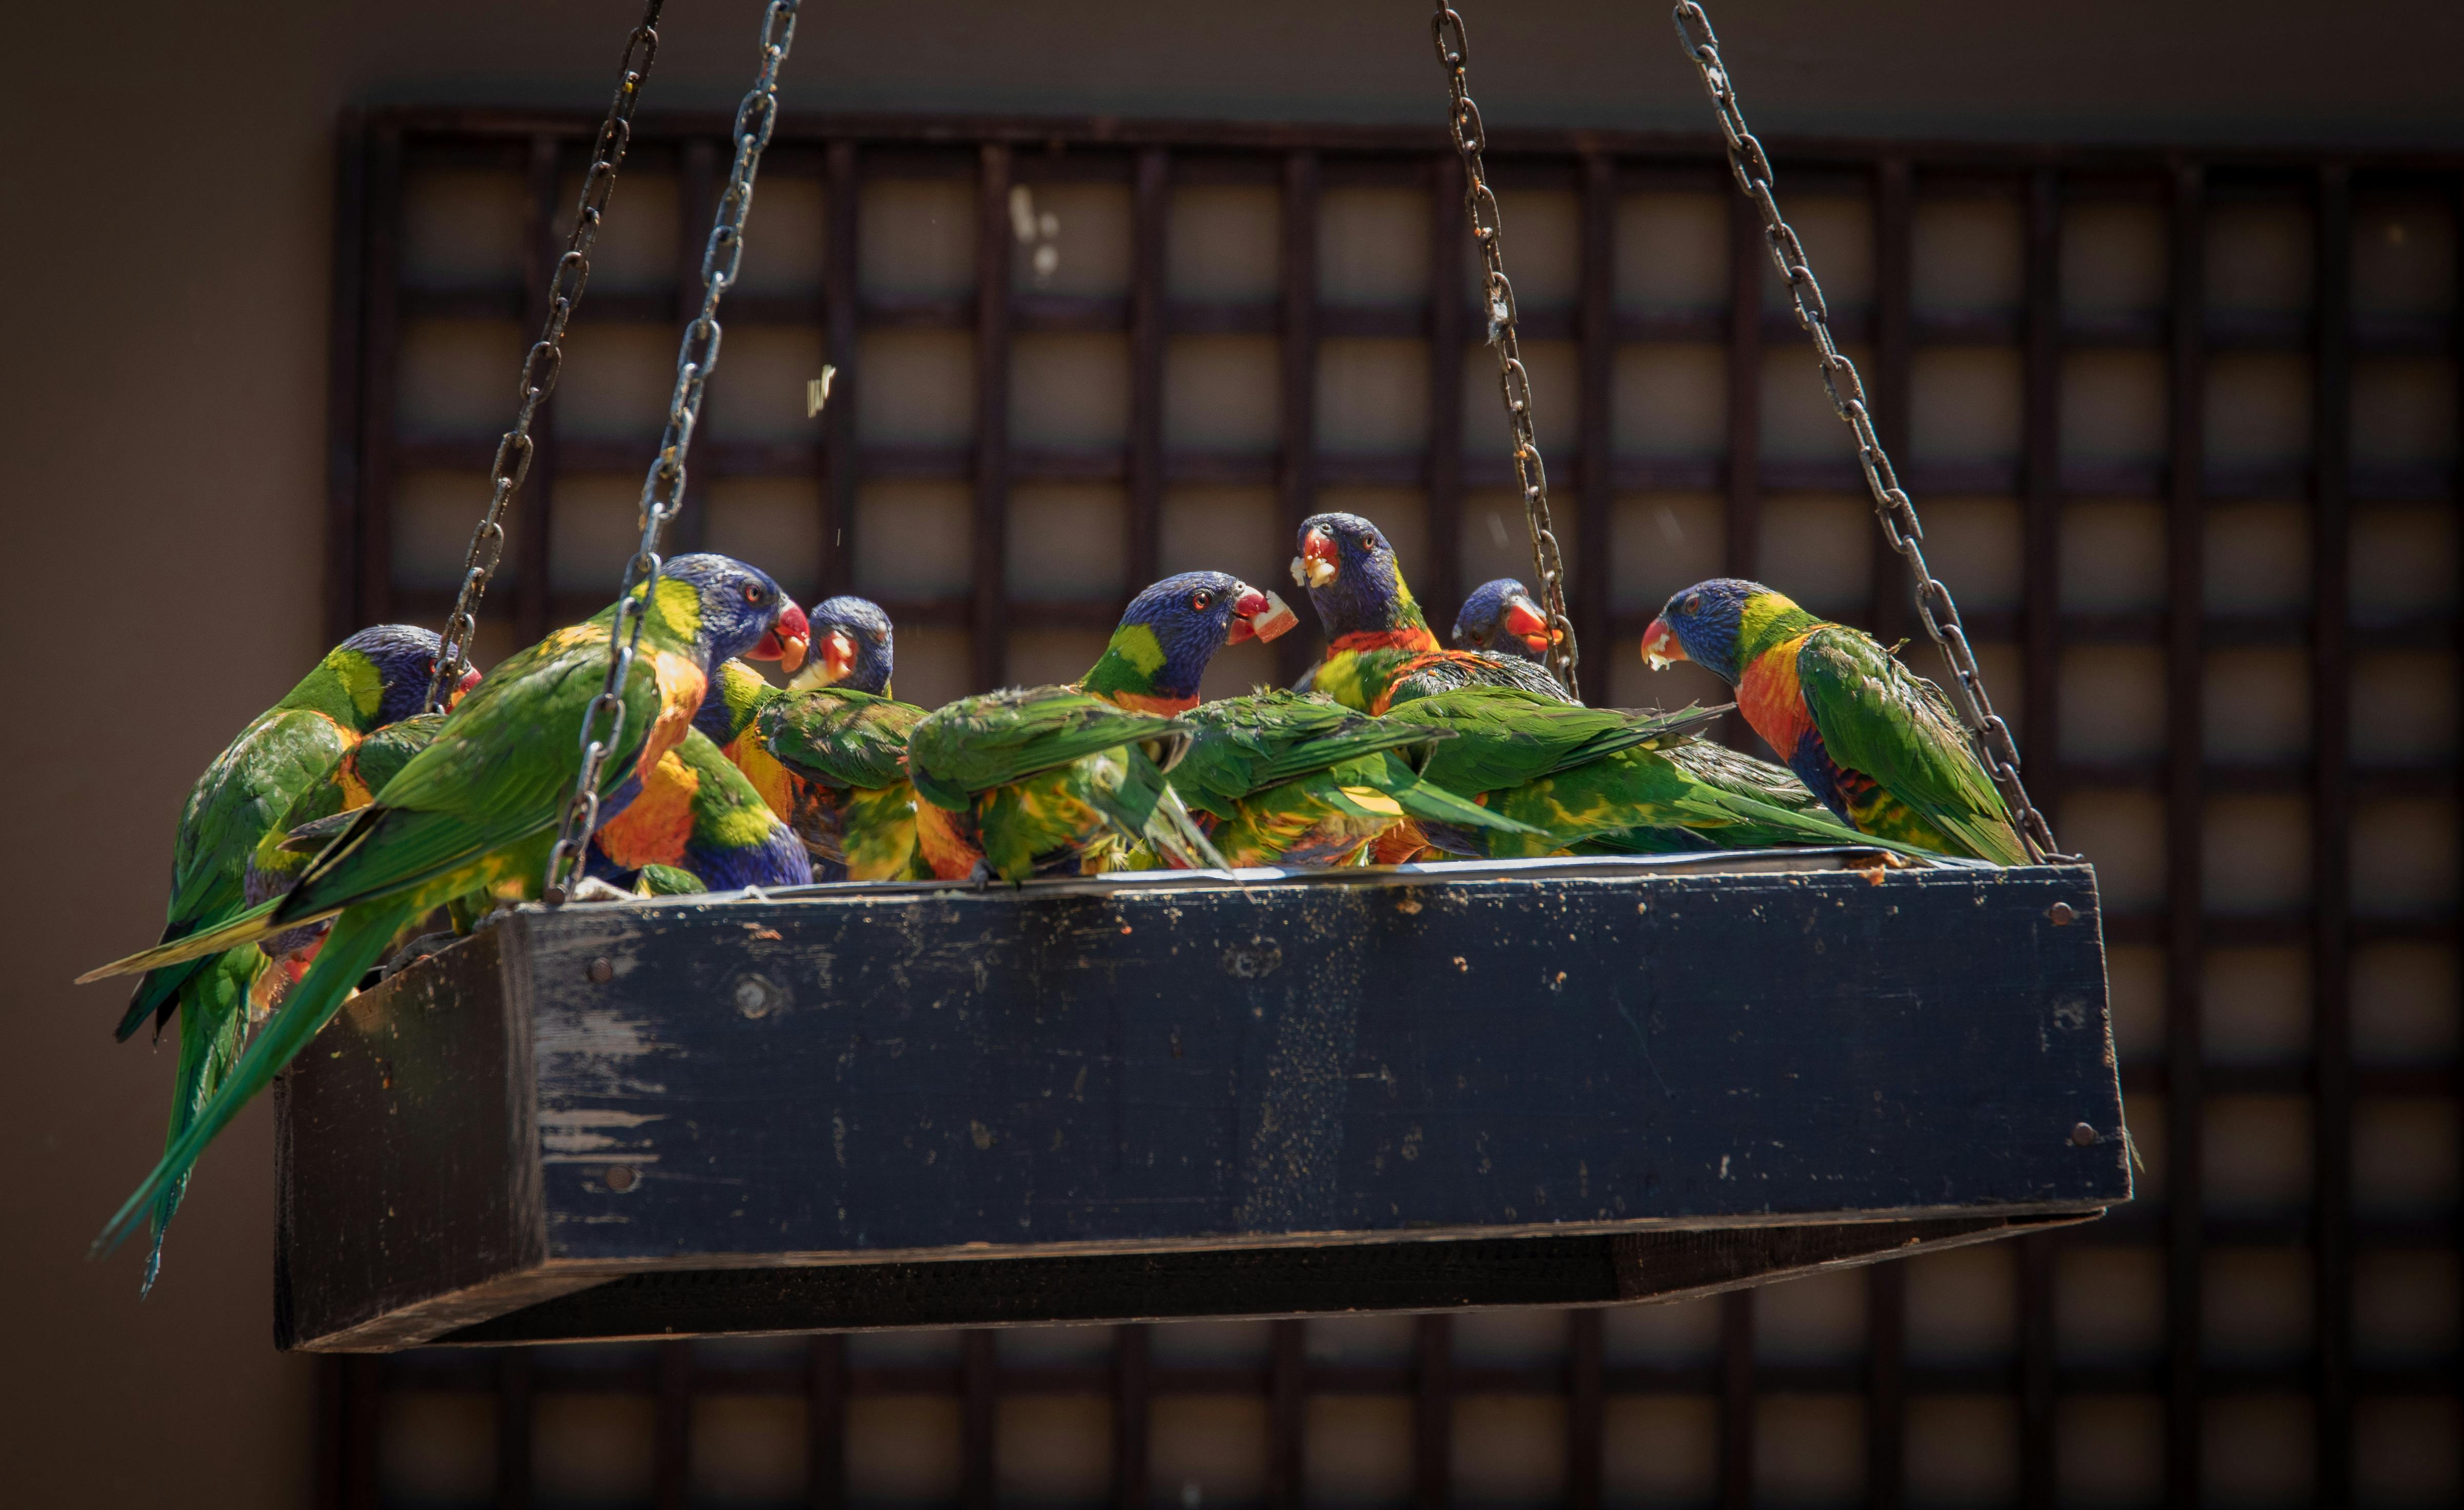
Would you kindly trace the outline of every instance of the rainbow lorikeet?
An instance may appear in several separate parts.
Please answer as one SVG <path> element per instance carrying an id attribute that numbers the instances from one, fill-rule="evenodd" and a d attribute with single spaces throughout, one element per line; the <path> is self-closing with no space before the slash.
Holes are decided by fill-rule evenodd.
<path id="1" fill-rule="evenodd" d="M 1351 862 L 1396 825 L 1412 818 L 1476 829 L 1537 833 L 1419 779 L 1415 766 L 1448 731 L 1384 721 L 1344 707 L 1323 695 L 1271 691 L 1202 703 L 1181 716 L 1195 730 L 1190 748 L 1167 779 L 1209 826 L 1210 840 L 1231 865 L 1323 867 Z"/>
<path id="2" fill-rule="evenodd" d="M 1415 677 L 1420 694 L 1455 685 L 1514 685 L 1565 699 L 1566 694 L 1546 668 L 1520 658 L 1441 648 L 1403 579 L 1393 548 L 1374 523 L 1351 513 L 1324 513 L 1304 522 L 1291 569 L 1295 584 L 1305 587 L 1330 638 L 1326 654 L 1295 689 L 1319 691 L 1358 711 L 1381 715 L 1402 694 L 1401 679 Z"/>
<path id="3" fill-rule="evenodd" d="M 857 596 L 829 598 L 810 615 L 813 649 L 808 664 L 784 693 L 745 666 L 732 662 L 720 669 L 695 722 L 746 775 L 773 811 L 788 823 L 813 857 L 815 878 L 820 881 L 921 879 L 932 877 L 917 848 L 914 792 L 906 773 L 907 738 L 926 710 L 890 699 L 893 635 L 889 618 L 877 606 Z"/>
<path id="4" fill-rule="evenodd" d="M 622 889 L 632 889 L 643 867 L 656 865 L 688 872 L 707 890 L 723 891 L 804 885 L 815 879 L 811 861 L 799 838 L 770 808 L 746 777 L 699 728 L 692 728 L 675 747 L 662 755 L 624 811 L 603 823 L 593 834 L 585 863 L 587 873 Z"/>
<path id="5" fill-rule="evenodd" d="M 218 927 L 91 971 L 85 979 L 152 968 L 243 944 L 331 917 L 335 922 L 309 971 L 231 1069 L 224 1082 L 106 1228 L 100 1243 L 117 1242 L 154 1197 L 185 1177 L 208 1143 L 319 1030 L 399 932 L 435 907 L 476 890 L 525 895 L 536 893 L 580 764 L 579 738 L 587 707 L 601 691 L 617 609 L 612 605 L 586 624 L 560 631 L 505 661 L 461 701 L 433 739 L 313 858 L 290 892 Z M 801 665 L 808 631 L 803 612 L 765 574 L 726 557 L 696 553 L 669 561 L 649 590 L 639 649 L 620 696 L 626 711 L 602 774 L 603 819 L 620 815 L 649 773 L 686 735 L 714 663 L 741 653 Z"/>
<path id="6" fill-rule="evenodd" d="M 1654 669 L 1686 658 L 1705 666 L 1736 689 L 1742 716 L 1839 819 L 1865 833 L 1933 851 L 2011 865 L 2027 863 L 2027 852 L 2001 797 L 1939 687 L 1909 670 L 1870 634 L 1818 618 L 1767 586 L 1737 579 L 1712 579 L 1673 594 L 1641 641 L 1641 655 Z"/>
<path id="7" fill-rule="evenodd" d="M 1423 821 L 1419 826 L 1432 845 L 1455 854 L 1499 857 L 1538 855 L 1600 839 L 1629 848 L 1659 848 L 1657 839 L 1613 842 L 1637 831 L 1683 831 L 1707 847 L 1872 843 L 1825 815 L 1806 814 L 1706 783 L 1664 753 L 1726 709 L 1643 714 L 1579 707 L 1508 688 L 1472 688 L 1408 702 L 1387 716 L 1388 722 L 1446 729 L 1456 736 L 1433 747 L 1421 779 L 1541 832 L 1535 835 L 1469 831 Z"/>
<path id="8" fill-rule="evenodd" d="M 287 811 L 372 733 L 418 712 L 440 647 L 435 633 L 408 625 L 386 625 L 358 632 L 334 649 L 275 706 L 252 721 L 197 780 L 184 807 L 175 842 L 173 877 L 162 943 L 168 944 L 221 926 L 247 908 L 250 857 L 268 833 L 279 834 Z M 158 1033 L 174 1013 L 180 1016 L 180 1054 L 168 1138 L 175 1142 L 226 1073 L 244 1035 L 249 994 L 265 972 L 265 957 L 253 944 L 152 969 L 140 981 L 115 1035 L 124 1042 L 151 1015 Z M 151 1215 L 155 1237 L 142 1282 L 149 1290 L 159 1271 L 162 1237 L 185 1189 L 185 1182 L 165 1188 Z"/>
<path id="9" fill-rule="evenodd" d="M 1491 580 L 1474 590 L 1462 605 L 1449 637 L 1457 647 L 1541 663 L 1557 637 L 1543 609 L 1517 579 L 1507 577 Z"/>
<path id="10" fill-rule="evenodd" d="M 909 737 L 909 766 L 917 795 L 918 844 L 935 875 L 945 879 L 985 875 L 1006 880 L 1113 863 L 1139 842 L 1171 864 L 1221 868 L 1223 862 L 1163 775 L 1188 747 L 1193 725 L 1174 715 L 1197 706 L 1203 671 L 1224 644 L 1283 633 L 1293 618 L 1280 601 L 1224 573 L 1190 571 L 1155 583 L 1132 600 L 1100 658 L 1077 685 L 1008 690 L 961 699 L 922 719 Z"/>

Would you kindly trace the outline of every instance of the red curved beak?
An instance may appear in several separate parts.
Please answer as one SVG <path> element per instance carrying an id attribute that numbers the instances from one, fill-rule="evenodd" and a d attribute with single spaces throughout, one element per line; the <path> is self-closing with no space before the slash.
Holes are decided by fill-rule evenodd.
<path id="1" fill-rule="evenodd" d="M 1298 617 L 1278 596 L 1244 585 L 1242 594 L 1236 600 L 1233 619 L 1227 634 L 1226 644 L 1238 644 L 1252 639 L 1271 641 L 1296 626 Z"/>
<path id="2" fill-rule="evenodd" d="M 803 665 L 810 640 L 809 621 L 803 611 L 789 599 L 773 627 L 747 655 L 747 658 L 757 660 L 779 660 L 785 672 L 792 674 Z"/>
<path id="3" fill-rule="evenodd" d="M 1545 614 L 1535 603 L 1527 596 L 1519 594 L 1509 600 L 1505 615 L 1506 628 L 1535 654 L 1544 653 L 1560 636 L 1552 631 Z"/>
<path id="4" fill-rule="evenodd" d="M 1664 618 L 1656 618 L 1647 630 L 1640 643 L 1640 655 L 1647 666 L 1656 671 L 1675 662 L 1689 659 L 1684 650 L 1675 637 Z"/>
<path id="5" fill-rule="evenodd" d="M 1323 528 L 1312 527 L 1303 536 L 1300 554 L 1291 563 L 1290 569 L 1296 586 L 1310 588 L 1321 587 L 1333 580 L 1338 572 L 1337 547 L 1332 538 Z"/>
<path id="6" fill-rule="evenodd" d="M 461 678 L 457 680 L 449 702 L 449 708 L 479 684 L 483 675 L 474 667 L 467 668 Z"/>

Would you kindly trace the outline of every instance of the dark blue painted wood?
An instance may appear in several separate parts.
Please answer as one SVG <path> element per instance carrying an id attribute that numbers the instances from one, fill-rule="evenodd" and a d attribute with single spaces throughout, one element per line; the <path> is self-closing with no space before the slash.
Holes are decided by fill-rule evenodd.
<path id="1" fill-rule="evenodd" d="M 2086 871 L 1791 875 L 1164 893 L 1045 899 L 944 893 L 729 905 L 715 926 L 681 906 L 521 921 L 536 960 L 549 1252 L 557 1258 L 929 1250 L 958 1244 L 1078 1244 L 1278 1235 L 2095 1206 L 2127 1197 L 2092 888 Z M 585 978 L 596 956 L 615 971 L 604 987 Z M 2106 1137 L 2085 1147 L 2071 1139 L 2083 1121 Z M 621 1163 L 633 1178 L 619 1193 L 604 1173 Z"/>
<path id="2" fill-rule="evenodd" d="M 1513 1276 L 1500 1238 L 1887 1222 L 1928 1243 L 1999 1219 L 2084 1213 L 2129 1196 L 2093 877 L 2087 869 L 1841 869 L 1838 855 L 1360 873 L 1237 887 L 1184 877 L 992 891 L 837 887 L 786 898 L 524 911 L 362 997 L 296 1071 L 287 1092 L 283 1337 L 304 1346 L 390 1346 L 439 1336 L 600 1335 L 629 1292 L 683 1308 L 652 1333 L 726 1313 L 732 1327 L 814 1325 L 817 1315 L 954 1321 L 984 1309 L 945 1280 L 905 1278 L 953 1257 L 1008 1297 L 983 1318 L 1205 1314 L 1212 1270 L 1117 1268 L 1112 1299 L 1092 1301 L 979 1261 L 1242 1250 L 1243 1311 L 1416 1304 L 1428 1286 L 1390 1258 L 1277 1268 L 1277 1244 L 1489 1243 L 1475 1293 L 1588 1303 L 1710 1283 L 1683 1265 L 1612 1286 Z M 883 1265 L 880 1282 L 655 1285 L 548 1310 L 554 1299 L 628 1273 L 727 1268 L 780 1273 L 815 1262 Z M 1873 1226 L 1815 1250 L 1775 1229 L 1763 1269 L 1867 1259 L 1894 1245 Z M 1757 1261 L 1723 1248 L 1720 1284 Z M 1605 1275 L 1604 1248 L 1564 1261 Z"/>

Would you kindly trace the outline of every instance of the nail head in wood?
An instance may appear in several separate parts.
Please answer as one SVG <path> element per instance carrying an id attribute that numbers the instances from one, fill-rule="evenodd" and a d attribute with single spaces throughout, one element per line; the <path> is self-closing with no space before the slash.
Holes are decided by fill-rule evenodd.
<path id="1" fill-rule="evenodd" d="M 2070 1141 L 2076 1145 L 2082 1147 L 2090 1146 L 2098 1141 L 2098 1135 L 2095 1128 L 2089 1123 L 2083 1121 L 2075 1124 L 2070 1134 Z"/>
<path id="2" fill-rule="evenodd" d="M 619 1193 L 628 1191 L 636 1185 L 638 1177 L 632 1166 L 620 1164 L 608 1166 L 604 1177 L 604 1183 L 609 1190 Z"/>
<path id="3" fill-rule="evenodd" d="M 595 957 L 588 963 L 585 973 L 588 980 L 594 984 L 605 984 L 612 980 L 614 971 L 611 961 L 605 957 Z"/>
<path id="4" fill-rule="evenodd" d="M 2074 908 L 2066 902 L 2056 902 L 2048 910 L 2048 916 L 2053 924 L 2057 926 L 2068 925 L 2075 921 L 2077 914 Z"/>

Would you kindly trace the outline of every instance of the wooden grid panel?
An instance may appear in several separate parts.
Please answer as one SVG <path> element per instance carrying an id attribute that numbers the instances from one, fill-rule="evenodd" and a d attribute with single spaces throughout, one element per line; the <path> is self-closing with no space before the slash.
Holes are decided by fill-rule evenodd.
<path id="1" fill-rule="evenodd" d="M 1412 1503 L 1494 1499 L 1463 1470 L 1496 1442 L 1551 1438 L 1524 1493 L 1552 1502 L 2196 1502 L 2205 1498 L 2365 1503 L 2455 1484 L 2458 1088 L 2453 913 L 2457 359 L 2464 257 L 2455 163 L 1842 145 L 1780 156 L 1781 189 L 1827 278 L 1842 340 L 1866 366 L 1879 417 L 2027 744 L 2036 797 L 2104 870 L 2124 1033 L 2123 1075 L 2149 1157 L 2148 1196 L 2091 1230 L 2027 1239 L 1966 1271 L 1918 1260 L 1857 1277 L 1850 1323 L 1811 1321 L 1793 1292 L 1705 1301 L 1697 1353 L 1651 1363 L 1615 1345 L 1617 1317 L 1573 1313 L 1545 1364 L 1465 1364 L 1443 1318 L 1415 1322 L 1407 1357 L 1368 1366 L 1314 1359 L 1301 1323 L 1274 1323 L 1238 1366 L 1159 1363 L 1156 1328 L 1119 1328 L 1097 1362 L 1013 1366 L 981 1332 L 932 1366 L 866 1365 L 825 1338 L 791 1362 L 713 1363 L 684 1343 L 604 1368 L 515 1352 L 328 1365 L 322 1483 L 335 1503 L 379 1503 L 403 1399 L 492 1400 L 495 1500 L 531 1503 L 542 1401 L 583 1396 L 647 1400 L 654 1502 L 694 1503 L 696 1403 L 724 1394 L 803 1400 L 808 1503 L 850 1500 L 849 1410 L 874 1398 L 946 1398 L 957 1410 L 953 1499 L 1003 1499 L 1003 1409 L 1019 1397 L 1107 1401 L 1110 1475 L 1079 1498 L 1149 1503 L 1178 1428 L 1157 1401 L 1248 1396 L 1263 1405 L 1262 1444 L 1233 1500 L 1335 1502 L 1311 1476 L 1328 1397 L 1404 1402 Z M 969 121 L 791 121 L 764 176 L 819 185 L 819 274 L 805 290 L 732 297 L 729 330 L 809 330 L 842 384 L 823 420 L 800 435 L 732 433 L 721 387 L 695 467 L 694 530 L 722 480 L 786 479 L 808 489 L 815 560 L 780 574 L 825 591 L 857 588 L 865 486 L 900 479 L 965 489 L 964 588 L 886 600 L 901 626 L 960 633 L 966 687 L 1004 680 L 1019 633 L 1100 633 L 1128 589 L 1163 568 L 1171 491 L 1199 485 L 1271 495 L 1270 561 L 1322 499 L 1363 487 L 1418 495 L 1424 541 L 1411 575 L 1438 619 L 1468 585 L 1473 499 L 1510 480 L 1494 419 L 1463 396 L 1483 372 L 1456 202 L 1460 172 L 1436 133 Z M 1714 500 L 1724 570 L 1804 569 L 1803 525 L 1862 518 L 1854 456 L 1800 438 L 1811 372 L 1747 215 L 1704 141 L 1499 133 L 1510 269 L 1543 197 L 1573 202 L 1565 297 L 1525 301 L 1528 339 L 1572 345 L 1572 391 L 1540 388 L 1570 438 L 1548 444 L 1571 532 L 1576 623 L 1610 690 L 1654 691 L 1618 659 L 1651 611 L 1622 570 L 1635 532 Z M 407 337 L 428 321 L 530 322 L 586 122 L 414 111 L 350 123 L 337 274 L 334 625 L 443 610 L 395 568 L 402 478 L 482 470 L 494 434 L 400 424 Z M 549 418 L 521 514 L 522 547 L 490 609 L 520 640 L 595 607 L 601 588 L 558 585 L 555 496 L 576 478 L 635 477 L 649 445 Z M 406 185 L 437 167 L 518 178 L 527 282 L 406 278 Z M 1013 190 L 1113 184 L 1127 192 L 1126 276 L 1108 293 L 1048 293 L 1021 274 Z M 1119 592 L 1065 599 L 1017 591 L 1018 492 L 1043 484 L 1119 489 Z M 869 287 L 864 189 L 913 181 L 949 184 L 973 204 L 972 279 L 960 294 Z M 867 337 L 933 332 L 968 343 L 977 373 L 963 438 L 916 444 L 866 434 Z M 1021 342 L 1089 334 L 1123 341 L 1127 411 L 1118 441 L 1046 443 L 1017 433 Z M 1176 343 L 1221 336 L 1273 342 L 1272 444 L 1218 447 L 1172 439 Z M 1427 291 L 1411 303 L 1328 298 L 1327 207 L 1367 187 L 1422 195 Z M 594 288 L 584 322 L 672 334 L 715 166 L 717 122 L 649 122 L 632 172 L 671 177 L 678 288 Z M 1176 196 L 1226 185 L 1262 190 L 1275 212 L 1273 287 L 1226 297 L 1174 282 Z M 1421 342 L 1427 397 L 1422 444 L 1368 451 L 1328 426 L 1331 342 Z M 1632 444 L 1636 353 L 1717 350 L 1715 441 L 1689 449 Z M 1624 284 L 1663 204 L 1687 199 L 1719 209 L 1708 300 L 1636 300 Z M 2431 982 L 2409 1053 L 2355 1053 L 2358 1007 L 2354 973 L 2400 957 Z M 1879 546 L 1821 609 L 1896 638 L 1910 628 L 1896 560 Z M 2098 289 L 2099 213 L 2157 229 L 2138 296 Z M 2144 1289 L 2159 1315 L 2151 1348 L 2104 1346 L 2099 1306 Z M 1941 1299 L 1977 1284 L 2003 1341 L 1963 1352 Z M 1552 1403 L 1495 1438 L 1465 1432 L 1464 1397 Z M 2409 696 L 2448 709 L 2426 735 L 2381 738 L 2379 706 Z M 2384 1294 L 2419 1292 L 2424 1345 L 2389 1354 Z M 1702 1461 L 1700 1478 L 1634 1477 L 1634 1442 Z M 2281 1324 L 2288 1279 L 2306 1311 L 2294 1346 L 2249 1345 Z M 2252 1015 L 2289 973 L 2299 1033 Z M 2409 300 L 2397 254 L 2407 244 L 2443 259 Z M 1967 522 L 2007 515 L 2012 550 L 1977 549 Z M 2002 384 L 2011 414 L 1959 402 Z M 1960 445 L 1978 413 L 2007 443 Z M 2254 722 L 2247 688 L 2292 700 Z M 2071 444 L 2120 428 L 2137 447 Z"/>

